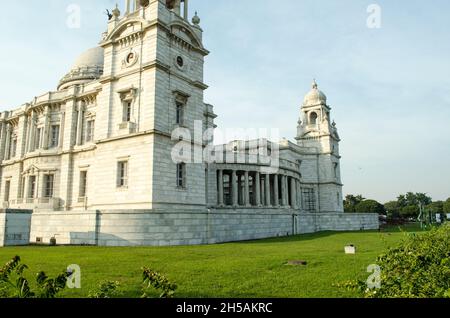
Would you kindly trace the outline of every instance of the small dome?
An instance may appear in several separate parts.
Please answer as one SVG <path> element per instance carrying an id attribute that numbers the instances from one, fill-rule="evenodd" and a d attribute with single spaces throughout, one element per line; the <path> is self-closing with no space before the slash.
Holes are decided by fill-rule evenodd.
<path id="1" fill-rule="evenodd" d="M 195 14 L 195 15 L 192 19 L 192 23 L 197 26 L 200 24 L 201 20 L 198 15 L 196 11 Z"/>
<path id="2" fill-rule="evenodd" d="M 82 84 L 99 78 L 103 74 L 104 58 L 104 49 L 100 47 L 96 47 L 88 50 L 81 54 L 76 60 L 68 74 L 65 75 L 61 80 L 59 84 L 58 90 L 64 89 L 73 85 L 78 84 Z"/>
<path id="3" fill-rule="evenodd" d="M 318 88 L 318 86 L 315 80 L 313 82 L 312 89 L 305 97 L 304 101 L 304 105 L 307 106 L 319 105 L 326 104 L 327 102 L 327 98 L 325 94 L 321 91 Z"/>

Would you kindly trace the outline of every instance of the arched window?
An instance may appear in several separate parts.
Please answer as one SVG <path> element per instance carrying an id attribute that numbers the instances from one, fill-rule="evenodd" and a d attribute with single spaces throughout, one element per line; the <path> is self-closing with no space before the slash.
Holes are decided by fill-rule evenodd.
<path id="1" fill-rule="evenodd" d="M 312 112 L 310 115 L 310 124 L 312 125 L 316 125 L 317 123 L 318 116 L 316 112 Z"/>

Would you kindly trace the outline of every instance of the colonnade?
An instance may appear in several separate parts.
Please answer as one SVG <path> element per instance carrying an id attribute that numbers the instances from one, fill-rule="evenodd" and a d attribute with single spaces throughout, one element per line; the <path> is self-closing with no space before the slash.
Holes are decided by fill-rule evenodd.
<path id="1" fill-rule="evenodd" d="M 300 209 L 301 201 L 301 187 L 299 178 L 284 174 L 272 174 L 255 171 L 227 170 L 217 170 L 217 181 L 218 207 L 224 207 L 247 208 L 254 207 L 271 207 L 273 208 L 280 207 Z"/>

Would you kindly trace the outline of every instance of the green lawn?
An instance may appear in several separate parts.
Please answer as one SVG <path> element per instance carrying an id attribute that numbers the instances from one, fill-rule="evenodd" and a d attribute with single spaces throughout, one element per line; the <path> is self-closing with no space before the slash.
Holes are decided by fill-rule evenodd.
<path id="1" fill-rule="evenodd" d="M 19 255 L 30 268 L 26 275 L 31 278 L 36 273 L 41 270 L 52 276 L 63 270 L 70 264 L 77 264 L 81 266 L 82 276 L 82 289 L 64 290 L 61 295 L 65 297 L 86 297 L 91 289 L 97 286 L 100 281 L 109 280 L 120 281 L 124 297 L 139 297 L 141 285 L 141 266 L 147 266 L 165 275 L 178 285 L 176 297 L 218 297 L 222 298 L 247 297 L 356 297 L 354 293 L 332 285 L 346 280 L 365 279 L 369 275 L 366 271 L 367 266 L 374 263 L 377 256 L 389 247 L 398 243 L 406 235 L 397 228 L 391 228 L 382 232 L 347 232 L 343 233 L 327 232 L 286 238 L 206 246 L 160 247 L 114 248 L 92 247 L 14 247 L 0 248 L 0 264 L 4 264 L 14 256 Z M 345 255 L 343 249 L 349 243 L 357 246 L 357 255 Z M 288 260 L 304 260 L 309 263 L 303 267 L 285 265 Z M 403 228 L 410 232 L 419 231 L 415 225 Z"/>

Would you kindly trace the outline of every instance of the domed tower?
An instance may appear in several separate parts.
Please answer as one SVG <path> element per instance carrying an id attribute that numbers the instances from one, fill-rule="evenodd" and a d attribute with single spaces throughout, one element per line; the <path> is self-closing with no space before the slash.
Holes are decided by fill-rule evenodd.
<path id="1" fill-rule="evenodd" d="M 101 47 L 96 47 L 88 50 L 83 53 L 78 57 L 68 73 L 62 78 L 58 86 L 58 90 L 62 90 L 70 87 L 74 85 L 84 84 L 97 79 L 103 75 L 104 61 L 104 49 Z"/>
<path id="2" fill-rule="evenodd" d="M 340 139 L 335 122 L 331 120 L 331 108 L 327 103 L 327 97 L 322 91 L 318 89 L 318 85 L 314 79 L 311 91 L 305 96 L 301 111 L 300 119 L 298 123 L 298 130 L 296 139 L 299 146 L 316 149 L 317 161 L 317 181 L 319 188 L 320 210 L 323 212 L 343 212 L 343 205 L 342 186 L 340 170 L 340 162 L 339 145 Z"/>

